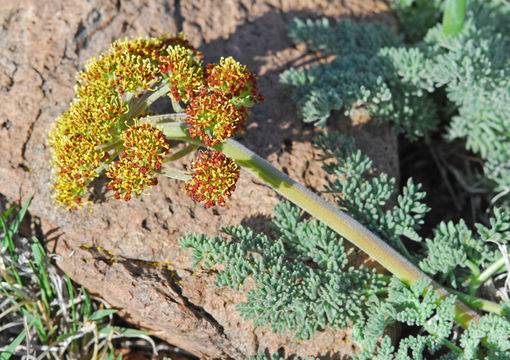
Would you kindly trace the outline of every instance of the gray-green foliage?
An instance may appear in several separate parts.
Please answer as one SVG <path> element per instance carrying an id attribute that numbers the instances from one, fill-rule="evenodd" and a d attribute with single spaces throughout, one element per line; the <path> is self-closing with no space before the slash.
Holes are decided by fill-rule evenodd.
<path id="1" fill-rule="evenodd" d="M 322 223 L 302 219 L 299 209 L 287 203 L 280 203 L 275 209 L 273 223 L 273 236 L 254 233 L 250 228 L 235 226 L 223 230 L 229 238 L 190 234 L 180 240 L 183 246 L 191 249 L 195 265 L 217 272 L 216 286 L 240 289 L 250 281 L 245 302 L 238 305 L 238 309 L 248 318 L 253 318 L 255 325 L 269 324 L 275 332 L 290 331 L 298 338 L 307 338 L 315 331 L 326 327 L 341 328 L 350 320 L 354 323 L 354 339 L 362 349 L 357 359 L 398 360 L 435 358 L 464 360 L 477 358 L 472 354 L 480 354 L 486 360 L 508 359 L 509 344 L 508 333 L 509 325 L 508 316 L 490 315 L 483 317 L 479 325 L 471 324 L 469 329 L 461 333 L 454 325 L 454 296 L 441 301 L 434 291 L 425 289 L 429 283 L 424 280 L 417 281 L 409 287 L 395 278 L 379 277 L 362 268 L 357 270 L 348 267 L 341 240 Z M 424 216 L 428 210 L 419 186 L 410 180 L 397 197 L 394 180 L 383 174 L 370 177 L 372 162 L 356 148 L 352 139 L 334 132 L 329 132 L 317 137 L 315 144 L 321 150 L 325 169 L 334 176 L 326 190 L 339 194 L 336 201 L 340 207 L 383 238 L 440 282 L 460 291 L 463 299 L 478 301 L 475 295 L 483 280 L 480 276 L 492 266 L 489 277 L 506 272 L 502 247 L 508 246 L 510 239 L 510 212 L 496 208 L 488 225 L 476 224 L 476 233 L 462 221 L 456 223 L 441 223 L 434 231 L 432 239 L 424 239 L 420 234 Z M 395 345 L 388 336 L 383 336 L 385 329 L 395 322 L 424 330 L 416 334 L 405 336 Z M 510 314 L 510 301 L 499 305 L 505 314 Z M 413 241 L 414 253 L 408 250 L 406 238 Z M 266 355 L 260 353 L 256 359 L 267 359 Z M 462 293 L 474 296 L 467 299 Z"/>
<path id="2" fill-rule="evenodd" d="M 274 353 L 270 355 L 263 353 L 265 352 L 260 351 L 256 356 L 247 357 L 249 358 L 246 360 L 284 360 L 288 358 L 282 357 L 277 353 Z M 319 358 L 310 358 L 292 357 L 293 360 L 319 360 Z"/>
<path id="3" fill-rule="evenodd" d="M 361 24 L 346 20 L 340 21 L 333 27 L 327 19 L 302 21 L 297 18 L 289 27 L 289 35 L 295 43 L 305 42 L 311 50 L 335 56 L 334 60 L 325 64 L 319 64 L 307 70 L 290 69 L 282 74 L 280 78 L 282 82 L 293 86 L 293 97 L 305 122 L 314 122 L 318 125 L 324 125 L 332 110 L 343 109 L 346 114 L 350 114 L 357 109 L 367 112 L 379 120 L 391 119 L 397 131 L 403 133 L 411 139 L 415 139 L 435 129 L 437 124 L 436 107 L 429 94 L 410 82 L 401 81 L 384 49 L 404 46 L 402 38 L 396 35 L 393 29 L 381 24 Z"/>
<path id="4" fill-rule="evenodd" d="M 445 113 L 454 113 L 446 134 L 448 139 L 465 138 L 467 149 L 480 154 L 484 162 L 484 173 L 489 185 L 497 192 L 508 191 L 510 187 L 510 59 L 510 5 L 500 0 L 469 0 L 463 31 L 456 37 L 444 35 L 441 24 L 437 24 L 426 31 L 427 26 L 432 26 L 440 18 L 441 6 L 440 1 L 419 1 L 401 0 L 394 3 L 403 25 L 402 29 L 409 38 L 425 35 L 422 41 L 406 44 L 383 24 L 358 24 L 342 20 L 333 26 L 327 20 L 309 21 L 296 20 L 289 26 L 289 36 L 296 42 L 305 42 L 311 50 L 335 55 L 335 59 L 326 64 L 320 64 L 306 70 L 291 69 L 282 74 L 281 81 L 294 87 L 293 96 L 304 121 L 324 124 L 331 111 L 343 109 L 347 114 L 357 107 L 363 109 L 379 120 L 390 120 L 394 125 L 396 130 L 412 140 L 429 134 L 438 127 L 438 109 L 443 109 L 445 101 L 439 88 L 446 90 L 447 100 Z"/>
<path id="5" fill-rule="evenodd" d="M 420 53 L 412 56 L 418 59 L 416 69 L 422 69 L 408 73 L 406 79 L 430 92 L 430 82 L 436 87 L 444 87 L 449 101 L 454 105 L 458 112 L 452 119 L 447 134 L 448 139 L 465 138 L 467 149 L 480 154 L 485 161 L 486 176 L 496 182 L 496 191 L 502 191 L 510 186 L 510 95 L 510 23 L 508 19 L 510 15 L 510 6 L 500 1 L 470 1 L 464 26 L 458 37 L 445 36 L 440 24 L 431 28 L 426 35 L 423 42 L 412 48 L 391 49 L 391 58 L 399 73 L 408 71 L 409 67 L 406 59 L 411 57 L 411 52 Z"/>
<path id="6" fill-rule="evenodd" d="M 469 360 L 473 359 L 500 360 L 510 359 L 510 340 L 508 336 L 510 332 L 510 322 L 505 317 L 492 314 L 483 316 L 479 324 L 472 322 L 467 330 L 461 335 L 458 346 L 449 341 L 454 329 L 454 318 L 453 305 L 456 297 L 450 296 L 440 302 L 437 294 L 433 291 L 424 291 L 428 283 L 424 280 L 418 280 L 409 288 L 393 277 L 389 287 L 388 297 L 383 301 L 374 297 L 366 322 L 358 322 L 353 329 L 353 338 L 362 349 L 353 359 L 360 360 L 408 360 L 432 358 L 433 355 L 437 354 L 434 358 L 446 360 Z M 410 335 L 402 339 L 396 346 L 392 345 L 391 339 L 383 333 L 387 326 L 397 322 L 404 323 L 409 326 L 420 326 L 426 328 L 427 334 Z"/>
<path id="7" fill-rule="evenodd" d="M 218 270 L 216 286 L 240 289 L 248 282 L 252 282 L 254 287 L 246 293 L 246 302 L 240 303 L 237 308 L 247 319 L 254 319 L 255 326 L 269 324 L 275 332 L 291 331 L 296 338 L 307 339 L 318 329 L 329 327 L 337 329 L 345 327 L 352 319 L 363 318 L 367 296 L 380 287 L 377 274 L 362 267 L 358 268 L 350 267 L 340 238 L 324 224 L 317 221 L 302 219 L 299 209 L 287 203 L 280 203 L 275 207 L 273 221 L 274 235 L 270 237 L 262 233 L 256 234 L 250 229 L 242 226 L 234 226 L 223 229 L 229 240 L 223 237 L 209 237 L 205 235 L 189 234 L 180 240 L 184 248 L 193 248 L 192 257 L 196 265 L 203 260 L 202 267 L 206 269 L 214 269 L 218 263 L 224 263 L 223 270 Z"/>
<path id="8" fill-rule="evenodd" d="M 425 240 L 424 257 L 419 264 L 424 271 L 437 278 L 442 282 L 454 288 L 460 288 L 465 287 L 468 291 L 470 286 L 479 286 L 473 279 L 487 268 L 490 264 L 504 256 L 499 246 L 507 247 L 510 242 L 510 212 L 499 208 L 494 208 L 494 216 L 490 218 L 490 227 L 482 224 L 476 224 L 477 235 L 471 230 L 462 219 L 458 223 L 448 222 L 442 222 L 434 231 L 434 238 Z M 501 269 L 505 269 L 502 264 Z"/>
<path id="9" fill-rule="evenodd" d="M 446 37 L 438 26 L 431 29 L 425 38 L 425 43 L 431 53 L 425 65 L 436 86 L 444 86 L 449 99 L 458 109 L 458 114 L 452 118 L 448 133 L 449 138 L 465 138 L 467 148 L 481 155 L 486 161 L 487 170 L 485 174 L 497 183 L 499 192 L 510 185 L 510 21 L 510 6 L 500 1 L 472 1 L 467 14 L 466 24 L 458 37 Z"/>
<path id="10" fill-rule="evenodd" d="M 407 42 L 413 43 L 422 40 L 427 31 L 441 19 L 441 17 L 444 1 L 440 0 L 391 0 L 391 8 L 398 14 L 399 22 L 399 27 Z"/>
<path id="11" fill-rule="evenodd" d="M 358 149 L 355 148 L 353 139 L 334 132 L 330 132 L 315 138 L 315 146 L 323 151 L 322 160 L 328 162 L 323 166 L 328 173 L 337 175 L 334 179 L 328 181 L 327 191 L 338 195 L 336 199 L 340 208 L 350 213 L 353 217 L 373 231 L 377 233 L 391 245 L 409 258 L 412 258 L 402 240 L 402 236 L 417 242 L 423 241 L 418 231 L 423 223 L 423 219 L 429 209 L 422 201 L 426 194 L 420 191 L 421 185 L 415 184 L 410 178 L 396 199 L 396 204 L 391 207 L 387 204 L 396 196 L 395 179 L 389 177 L 383 173 L 369 180 L 368 174 L 372 167 L 372 161 Z"/>
<path id="12" fill-rule="evenodd" d="M 428 282 L 419 279 L 409 288 L 394 278 L 390 285 L 387 299 L 381 300 L 374 297 L 367 322 L 358 322 L 353 329 L 353 339 L 357 342 L 361 349 L 355 358 L 359 360 L 372 359 L 382 360 L 391 359 L 417 359 L 424 358 L 424 351 L 434 354 L 441 345 L 440 341 L 449 337 L 452 328 L 454 314 L 452 310 L 455 298 L 451 297 L 437 305 L 439 298 L 434 291 L 428 291 L 423 295 Z M 428 326 L 428 335 L 408 336 L 401 341 L 397 350 L 391 343 L 391 338 L 382 335 L 387 326 L 397 322 L 405 323 L 410 326 Z M 383 338 L 379 345 L 381 347 L 376 348 L 378 341 L 382 336 Z"/>

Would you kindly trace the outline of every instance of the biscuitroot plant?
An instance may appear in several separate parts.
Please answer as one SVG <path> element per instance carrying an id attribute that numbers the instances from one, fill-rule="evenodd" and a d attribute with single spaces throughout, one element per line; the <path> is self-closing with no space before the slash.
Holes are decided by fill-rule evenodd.
<path id="1" fill-rule="evenodd" d="M 388 284 L 389 278 L 366 270 L 347 268 L 347 261 L 337 234 L 355 244 L 409 286 L 419 281 L 418 285 L 411 288 L 416 296 L 433 297 L 434 304 L 441 304 L 441 298 L 447 298 L 452 320 L 467 328 L 470 323 L 480 323 L 480 315 L 465 304 L 501 313 L 501 306 L 476 298 L 474 294 L 456 293 L 462 301 L 449 297 L 450 293 L 432 280 L 416 265 L 417 258 L 407 252 L 398 236 L 417 237 L 410 229 L 419 227 L 424 205 L 413 207 L 423 196 L 411 182 L 406 189 L 408 193 L 399 198 L 400 207 L 390 214 L 358 210 L 366 218 L 360 222 L 324 201 L 232 138 L 235 133 L 244 130 L 249 107 L 264 100 L 257 86 L 256 76 L 231 57 L 223 58 L 216 64 L 203 65 L 202 56 L 182 35 L 171 37 L 127 39 L 114 42 L 108 52 L 90 60 L 77 77 L 76 96 L 65 113 L 59 117 L 50 133 L 49 142 L 53 149 L 53 195 L 56 202 L 70 210 L 79 210 L 91 202 L 86 188 L 104 171 L 110 180 L 107 186 L 113 198 L 125 201 L 148 192 L 150 188 L 157 185 L 161 175 L 184 181 L 183 189 L 190 196 L 207 207 L 224 205 L 235 189 L 241 168 L 261 180 L 321 222 L 301 222 L 299 210 L 288 205 L 277 207 L 275 224 L 282 239 L 275 241 L 240 227 L 233 227 L 226 231 L 239 242 L 231 246 L 226 241 L 191 235 L 181 241 L 185 246 L 194 247 L 194 258 L 198 261 L 205 259 L 204 268 L 213 268 L 211 261 L 238 261 L 233 265 L 238 271 L 226 272 L 219 284 L 240 288 L 245 280 L 251 276 L 272 286 L 271 294 L 282 294 L 281 300 L 242 309 L 246 316 L 258 318 L 258 324 L 275 321 L 277 331 L 288 329 L 300 332 L 297 337 L 306 338 L 316 329 L 328 326 L 343 327 L 371 306 L 369 298 L 385 291 L 382 284 Z M 306 291 L 309 301 L 320 300 L 324 309 L 310 322 L 311 310 L 284 299 L 290 296 L 299 299 Z M 368 184 L 357 178 L 361 190 L 372 186 L 370 201 L 377 205 L 376 193 L 386 197 L 393 180 Z M 175 113 L 155 115 L 150 107 L 158 98 L 170 96 Z M 366 200 L 368 192 L 359 191 L 352 200 L 346 197 L 340 206 L 356 217 L 354 206 Z M 184 156 L 197 149 L 197 158 L 186 171 L 173 166 L 172 162 Z M 327 156 L 338 155 L 334 137 L 326 137 L 320 143 Z M 358 154 L 352 160 L 356 170 L 343 172 L 346 177 L 355 176 L 368 162 Z M 292 285 L 276 281 L 282 273 L 293 274 Z M 213 257 L 205 252 L 208 242 L 212 250 L 224 249 Z M 489 277 L 505 265 L 496 257 L 494 268 Z M 185 143 L 173 153 L 169 140 Z M 333 183 L 331 190 L 349 192 L 339 183 Z M 294 317 L 284 317 L 286 324 L 277 321 L 280 314 L 295 313 Z M 339 175 L 349 165 L 331 170 Z M 355 303 L 352 311 L 339 309 Z M 264 307 L 274 310 L 261 317 Z M 389 242 L 383 241 L 371 231 L 376 231 Z M 299 328 L 304 320 L 307 328 Z M 379 231 L 380 224 L 388 230 Z M 254 294 L 259 299 L 265 294 Z M 434 266 L 432 259 L 427 266 Z"/>

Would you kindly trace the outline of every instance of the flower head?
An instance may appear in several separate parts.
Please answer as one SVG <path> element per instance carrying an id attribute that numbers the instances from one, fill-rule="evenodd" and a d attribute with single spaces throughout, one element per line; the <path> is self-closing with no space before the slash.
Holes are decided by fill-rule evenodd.
<path id="1" fill-rule="evenodd" d="M 68 209 L 80 208 L 85 204 L 86 186 L 99 175 L 100 170 L 105 164 L 107 154 L 102 149 L 104 145 L 118 142 L 120 131 L 124 126 L 126 120 L 132 123 L 133 119 L 124 119 L 129 110 L 126 93 L 137 96 L 145 91 L 153 89 L 161 75 L 159 58 L 164 49 L 174 44 L 187 44 L 182 36 L 174 37 L 129 39 L 114 41 L 108 52 L 88 61 L 84 71 L 79 72 L 77 76 L 76 97 L 66 112 L 57 119 L 56 124 L 49 136 L 49 143 L 53 148 L 53 188 L 56 192 L 53 196 L 60 205 L 66 205 Z"/>
<path id="2" fill-rule="evenodd" d="M 191 126 L 188 129 L 191 137 L 198 137 L 208 146 L 212 146 L 233 136 L 234 133 L 243 129 L 247 118 L 248 112 L 245 107 L 236 107 L 229 96 L 219 91 L 213 92 L 209 92 L 203 87 L 199 94 L 191 99 L 186 111 L 188 116 L 185 121 Z"/>
<path id="3" fill-rule="evenodd" d="M 80 208 L 86 203 L 87 187 L 106 167 L 108 176 L 112 178 L 108 185 L 109 189 L 114 191 L 114 197 L 128 200 L 134 195 L 140 195 L 148 188 L 157 184 L 156 174 L 162 165 L 163 158 L 169 153 L 170 149 L 163 132 L 147 123 L 140 124 L 137 120 L 157 98 L 150 93 L 157 90 L 156 96 L 168 90 L 175 101 L 188 103 L 186 122 L 190 125 L 189 132 L 193 138 L 198 137 L 208 146 L 212 146 L 233 136 L 236 131 L 243 130 L 248 113 L 247 106 L 263 99 L 257 88 L 255 75 L 247 71 L 246 67 L 231 58 L 221 59 L 220 64 L 210 65 L 204 70 L 202 66 L 202 55 L 180 34 L 172 37 L 132 38 L 115 41 L 107 52 L 89 60 L 82 71 L 77 74 L 76 97 L 67 111 L 58 118 L 55 126 L 50 133 L 49 143 L 53 148 L 53 196 L 60 205 L 66 205 L 68 209 Z M 189 183 L 188 191 L 192 193 L 209 207 L 217 203 L 222 205 L 235 186 L 239 171 L 236 163 L 216 152 L 202 154 L 200 159 L 194 164 L 196 177 Z M 208 175 L 212 182 L 206 188 L 203 182 Z"/>
<path id="4" fill-rule="evenodd" d="M 54 161 L 55 169 L 53 174 L 54 182 L 53 188 L 56 192 L 53 196 L 56 201 L 61 205 L 66 205 L 68 209 L 80 209 L 86 202 L 82 201 L 86 194 L 86 187 L 92 180 L 98 176 L 95 170 L 100 164 L 105 155 L 102 151 L 98 149 L 98 141 L 92 138 L 78 134 L 74 134 L 62 140 L 54 154 Z"/>
<path id="5" fill-rule="evenodd" d="M 201 57 L 197 56 L 197 52 L 187 47 L 180 45 L 169 45 L 159 58 L 160 63 L 159 67 L 163 77 L 169 80 L 171 94 L 176 101 L 181 101 L 188 102 L 191 97 L 198 92 L 205 83 L 204 73 L 202 67 Z"/>
<path id="6" fill-rule="evenodd" d="M 165 36 L 161 37 L 163 45 L 166 46 L 172 46 L 179 45 L 192 51 L 193 55 L 199 60 L 203 60 L 203 56 L 200 52 L 196 50 L 192 44 L 185 38 L 183 32 L 179 33 L 175 36 L 169 36 L 171 37 Z"/>
<path id="7" fill-rule="evenodd" d="M 261 93 L 257 93 L 258 88 L 255 74 L 247 71 L 246 66 L 239 63 L 231 57 L 226 58 L 222 58 L 218 64 L 211 64 L 206 67 L 206 75 L 209 86 L 214 90 L 222 92 L 232 97 L 236 105 L 241 106 L 248 106 L 257 102 L 261 102 L 265 99 Z"/>
<path id="8" fill-rule="evenodd" d="M 77 75 L 78 85 L 76 93 L 79 98 L 85 93 L 97 91 L 96 86 L 102 91 L 105 87 L 121 95 L 127 92 L 136 94 L 142 91 L 150 89 L 156 82 L 159 74 L 158 61 L 157 63 L 158 50 L 163 44 L 160 38 L 141 38 L 137 39 L 132 38 L 113 42 L 108 53 L 99 55 L 99 58 L 91 58 L 87 63 L 84 70 Z"/>
<path id="9" fill-rule="evenodd" d="M 110 165 L 107 171 L 107 175 L 112 179 L 108 185 L 108 189 L 114 191 L 114 197 L 118 199 L 130 200 L 133 194 L 138 195 L 142 194 L 145 189 L 152 186 L 157 185 L 157 179 L 154 175 L 155 172 L 161 169 L 163 159 L 170 151 L 170 147 L 163 133 L 158 129 L 147 123 L 133 126 L 129 128 L 122 133 L 121 137 L 124 143 L 124 149 L 120 154 L 120 159 Z"/>
<path id="10" fill-rule="evenodd" d="M 189 196 L 199 202 L 203 202 L 206 208 L 216 205 L 224 206 L 226 198 L 230 197 L 235 188 L 236 183 L 239 177 L 239 167 L 234 161 L 216 150 L 210 151 L 200 151 L 200 157 L 192 165 L 192 179 L 186 182 L 185 189 Z"/>
<path id="11" fill-rule="evenodd" d="M 86 194 L 86 187 L 92 180 L 98 176 L 97 170 L 100 166 L 106 154 L 101 150 L 100 145 L 109 142 L 112 136 L 110 130 L 117 122 L 121 114 L 126 112 L 127 108 L 118 102 L 117 98 L 108 98 L 108 92 L 104 95 L 96 94 L 75 99 L 68 110 L 57 119 L 57 124 L 50 133 L 49 143 L 53 148 L 53 176 L 54 183 L 52 187 L 56 192 L 53 196 L 59 205 L 66 205 L 68 209 L 75 209 L 80 208 L 86 203 L 82 200 Z"/>

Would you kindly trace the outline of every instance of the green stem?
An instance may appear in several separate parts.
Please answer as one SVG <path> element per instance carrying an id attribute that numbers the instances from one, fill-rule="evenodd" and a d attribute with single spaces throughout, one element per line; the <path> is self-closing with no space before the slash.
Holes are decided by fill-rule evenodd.
<path id="1" fill-rule="evenodd" d="M 187 181 L 191 179 L 191 175 L 190 173 L 186 171 L 173 168 L 166 167 L 162 167 L 161 174 L 164 176 L 183 181 Z"/>
<path id="2" fill-rule="evenodd" d="M 177 160 L 177 159 L 181 158 L 190 153 L 194 150 L 199 147 L 199 146 L 195 144 L 192 144 L 185 147 L 185 148 L 177 152 L 172 154 L 171 156 L 167 157 L 163 160 L 163 163 L 165 163 Z"/>
<path id="3" fill-rule="evenodd" d="M 123 143 L 122 140 L 117 140 L 110 142 L 100 146 L 100 150 L 107 152 L 113 149 L 115 149 L 117 148 Z"/>
<path id="4" fill-rule="evenodd" d="M 131 125 L 132 120 L 140 116 L 144 110 L 148 107 L 155 101 L 170 91 L 170 86 L 164 81 L 157 85 L 161 86 L 157 90 L 153 91 L 149 90 L 139 99 L 133 103 L 133 105 L 128 113 L 125 117 L 126 121 Z"/>
<path id="5" fill-rule="evenodd" d="M 122 150 L 121 148 L 118 148 L 113 155 L 111 155 L 109 159 L 103 163 L 97 168 L 96 167 L 96 172 L 99 176 L 103 170 L 104 170 L 115 160 Z"/>
<path id="6" fill-rule="evenodd" d="M 388 294 L 388 288 L 386 287 L 384 287 L 374 291 L 364 291 L 362 294 L 368 297 L 368 296 L 375 295 L 384 295 Z"/>
<path id="7" fill-rule="evenodd" d="M 494 313 L 502 315 L 502 307 L 498 304 L 494 302 L 463 293 L 453 289 L 449 288 L 447 290 L 451 293 L 455 295 L 459 298 L 466 304 L 467 304 L 473 308 L 477 308 L 485 311 Z"/>
<path id="8" fill-rule="evenodd" d="M 470 288 L 472 288 L 476 290 L 484 282 L 495 274 L 500 272 L 504 268 L 505 264 L 505 260 L 504 256 L 501 256 L 500 258 L 493 263 L 475 278 L 470 281 Z"/>
<path id="9" fill-rule="evenodd" d="M 182 112 L 186 110 L 180 106 L 179 102 L 175 100 L 173 96 L 171 98 L 172 107 L 175 112 Z"/>
<path id="10" fill-rule="evenodd" d="M 185 113 L 171 113 L 173 114 L 154 115 L 146 118 L 143 120 L 149 122 L 155 126 L 160 125 L 158 124 L 163 124 L 175 122 L 181 122 L 185 120 L 185 119 L 188 115 Z"/>
<path id="11" fill-rule="evenodd" d="M 443 20 L 443 30 L 446 35 L 451 35 L 455 36 L 459 34 L 463 27 L 465 19 L 466 5 L 466 0 L 446 0 L 444 7 Z"/>
<path id="12" fill-rule="evenodd" d="M 407 284 L 411 284 L 421 278 L 429 279 L 432 286 L 442 298 L 447 297 L 449 292 L 431 279 L 423 272 L 377 236 L 371 232 L 354 219 L 325 201 L 274 167 L 264 159 L 234 140 L 228 139 L 225 143 L 214 145 L 215 148 L 234 160 L 244 169 L 257 178 L 265 182 L 283 196 L 321 221 L 325 223 L 339 234 L 354 244 Z M 170 139 L 187 141 L 198 145 L 204 145 L 198 140 L 192 139 L 187 132 L 185 123 L 167 123 L 159 126 L 165 134 Z M 455 320 L 465 328 L 473 320 L 479 322 L 479 316 L 462 302 L 457 300 L 455 304 Z"/>
<path id="13" fill-rule="evenodd" d="M 478 276 L 480 274 L 480 270 L 478 266 L 472 261 L 471 260 L 467 260 L 466 263 L 467 267 L 470 269 L 473 274 L 473 275 Z"/>
<path id="14" fill-rule="evenodd" d="M 389 284 L 390 280 L 391 282 L 392 276 L 384 275 L 383 275 L 379 277 L 380 280 L 385 282 L 385 283 Z"/>
<path id="15" fill-rule="evenodd" d="M 450 349 L 454 351 L 459 354 L 463 354 L 463 350 L 448 340 L 443 338 L 441 340 L 440 337 L 438 335 L 430 330 L 429 325 L 428 327 L 426 322 L 424 325 L 424 326 L 428 333 L 429 333 L 435 337 L 444 345 Z"/>

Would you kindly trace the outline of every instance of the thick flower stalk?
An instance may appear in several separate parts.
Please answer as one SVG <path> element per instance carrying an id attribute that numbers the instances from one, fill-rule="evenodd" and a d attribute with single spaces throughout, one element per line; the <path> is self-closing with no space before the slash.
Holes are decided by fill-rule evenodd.
<path id="1" fill-rule="evenodd" d="M 233 160 L 216 150 L 211 151 L 200 151 L 200 157 L 192 165 L 192 179 L 186 182 L 185 191 L 194 199 L 199 202 L 203 202 L 206 208 L 216 205 L 225 206 L 225 199 L 231 197 L 238 180 L 240 171 L 239 167 Z"/>

